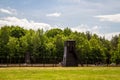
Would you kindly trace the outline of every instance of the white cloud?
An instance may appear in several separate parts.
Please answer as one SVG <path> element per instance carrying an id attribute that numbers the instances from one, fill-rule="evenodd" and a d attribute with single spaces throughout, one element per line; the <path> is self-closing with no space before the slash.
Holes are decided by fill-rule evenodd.
<path id="1" fill-rule="evenodd" d="M 52 13 L 45 15 L 48 17 L 60 17 L 61 15 L 61 13 L 59 13 L 55 12 L 57 13 Z"/>
<path id="2" fill-rule="evenodd" d="M 17 15 L 17 10 L 12 8 L 8 7 L 8 11 L 9 10 L 13 13 L 11 14 Z"/>
<path id="3" fill-rule="evenodd" d="M 0 8 L 0 12 L 11 15 L 16 14 L 17 14 L 17 11 L 16 10 L 11 8 L 7 9 Z"/>
<path id="4" fill-rule="evenodd" d="M 103 37 L 104 35 L 106 39 L 111 40 L 113 36 L 118 35 L 120 34 L 120 32 L 115 32 L 111 33 L 101 34 L 99 35 Z"/>
<path id="5" fill-rule="evenodd" d="M 16 17 L 4 17 L 6 18 L 1 18 L 0 21 L 0 27 L 6 25 L 10 26 L 13 25 L 17 26 L 17 25 L 26 29 L 31 29 L 35 30 L 39 29 L 48 30 L 54 28 L 50 26 L 52 25 L 50 25 L 45 23 L 41 23 L 32 21 L 28 21 L 28 20 L 24 18 L 25 19 L 20 19 Z M 92 35 L 94 33 L 102 37 L 105 36 L 106 39 L 111 40 L 112 36 L 119 35 L 120 33 L 120 32 L 107 33 L 105 34 L 100 33 L 100 31 L 101 27 L 99 26 L 95 26 L 91 27 L 87 25 L 82 24 L 76 27 L 72 27 L 71 30 L 73 31 L 84 32 L 88 31 L 92 32 Z M 60 28 L 59 26 L 58 28 Z M 63 29 L 62 27 L 61 29 Z"/>
<path id="6" fill-rule="evenodd" d="M 74 31 L 83 32 L 89 31 L 93 33 L 97 33 L 95 34 L 99 33 L 99 29 L 102 27 L 98 26 L 95 26 L 91 27 L 87 25 L 82 24 L 76 27 L 74 27 L 70 28 Z"/>
<path id="7" fill-rule="evenodd" d="M 89 31 L 93 34 L 97 34 L 98 36 L 105 37 L 105 39 L 110 40 L 111 40 L 113 36 L 118 35 L 120 34 L 120 32 L 118 32 L 106 33 L 104 34 L 100 32 L 100 29 L 103 27 L 99 26 L 95 26 L 91 27 L 87 25 L 82 24 L 76 27 L 72 27 L 71 29 L 72 31 L 83 32 Z"/>
<path id="8" fill-rule="evenodd" d="M 101 21 L 105 21 L 116 22 L 120 22 L 120 14 L 115 14 L 111 15 L 100 15 L 94 17 L 101 19 L 99 20 Z"/>
<path id="9" fill-rule="evenodd" d="M 0 11 L 0 12 L 8 14 L 10 14 L 11 16 L 12 12 L 6 9 L 1 8 Z"/>
<path id="10" fill-rule="evenodd" d="M 16 17 L 7 17 L 0 19 L 0 27 L 5 25 L 12 26 L 10 25 L 15 25 L 16 26 L 17 25 L 26 29 L 31 29 L 35 30 L 40 29 L 46 30 L 51 29 L 51 26 L 48 24 L 44 23 L 40 23 L 32 21 L 28 21 L 27 19 L 20 19 Z"/>

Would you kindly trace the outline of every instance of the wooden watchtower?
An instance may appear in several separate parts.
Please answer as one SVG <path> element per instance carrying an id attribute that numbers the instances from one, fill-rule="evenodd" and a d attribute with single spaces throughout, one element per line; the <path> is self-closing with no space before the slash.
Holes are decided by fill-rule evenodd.
<path id="1" fill-rule="evenodd" d="M 67 40 L 69 41 L 65 41 L 64 44 L 64 54 L 63 59 L 62 66 L 67 67 L 71 67 L 74 66 L 72 67 L 76 66 L 74 67 L 78 66 L 78 60 L 77 55 L 75 49 L 75 41 L 73 40 Z"/>

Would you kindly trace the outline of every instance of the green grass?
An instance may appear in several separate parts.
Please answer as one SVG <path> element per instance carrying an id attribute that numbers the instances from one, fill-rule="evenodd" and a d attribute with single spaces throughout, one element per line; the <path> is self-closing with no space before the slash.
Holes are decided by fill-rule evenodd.
<path id="1" fill-rule="evenodd" d="M 0 68 L 0 80 L 120 80 L 120 67 L 69 67 L 65 68 L 61 67 L 8 67 L 4 68 Z"/>

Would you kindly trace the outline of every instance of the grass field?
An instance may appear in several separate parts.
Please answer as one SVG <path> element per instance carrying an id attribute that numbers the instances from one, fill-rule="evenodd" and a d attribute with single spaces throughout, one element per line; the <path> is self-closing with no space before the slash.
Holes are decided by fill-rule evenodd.
<path id="1" fill-rule="evenodd" d="M 65 68 L 61 67 L 8 67 L 4 68 L 0 68 L 0 80 L 120 80 L 120 67 L 69 67 Z"/>

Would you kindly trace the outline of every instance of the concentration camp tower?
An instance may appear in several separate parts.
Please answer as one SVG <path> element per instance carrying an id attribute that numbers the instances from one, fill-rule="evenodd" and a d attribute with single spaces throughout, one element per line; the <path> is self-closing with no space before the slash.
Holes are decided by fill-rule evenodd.
<path id="1" fill-rule="evenodd" d="M 73 40 L 67 40 L 69 41 L 65 41 L 64 44 L 64 52 L 63 59 L 62 66 L 67 67 L 73 67 L 71 66 L 75 67 L 73 66 L 78 66 L 78 60 L 77 55 L 75 49 L 75 41 Z"/>

